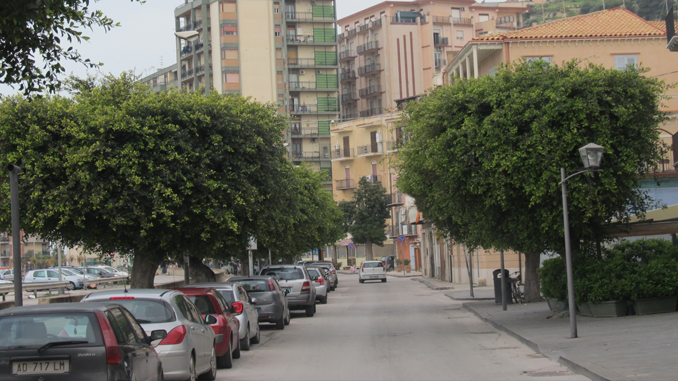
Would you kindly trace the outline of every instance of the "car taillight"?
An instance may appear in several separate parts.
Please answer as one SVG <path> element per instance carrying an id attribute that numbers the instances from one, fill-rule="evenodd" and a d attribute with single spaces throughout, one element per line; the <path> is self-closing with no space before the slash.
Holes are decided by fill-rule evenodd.
<path id="1" fill-rule="evenodd" d="M 325 281 L 323 278 L 319 278 L 318 281 L 320 284 L 320 285 L 324 285 Z"/>
<path id="2" fill-rule="evenodd" d="M 168 333 L 166 338 L 161 341 L 158 345 L 173 345 L 182 343 L 187 333 L 187 328 L 183 325 L 179 325 L 173 329 Z"/>
<path id="3" fill-rule="evenodd" d="M 336 270 L 332 269 L 334 270 L 330 270 L 331 275 L 332 274 L 336 274 Z"/>
<path id="4" fill-rule="evenodd" d="M 106 352 L 107 364 L 112 365 L 119 364 L 122 360 L 122 354 L 118 344 L 117 340 L 113 331 L 104 313 L 99 311 L 96 314 L 99 325 L 102 331 L 102 335 L 104 340 L 105 348 Z"/>
<path id="5" fill-rule="evenodd" d="M 302 290 L 302 292 L 306 291 L 310 291 L 311 288 L 310 283 L 309 281 L 305 281 L 302 286 L 301 292 Z"/>
<path id="6" fill-rule="evenodd" d="M 243 312 L 243 303 L 241 302 L 233 302 L 231 305 L 232 309 L 232 312 L 236 314 L 239 314 Z"/>
<path id="7" fill-rule="evenodd" d="M 365 266 L 365 264 L 364 262 L 361 266 L 361 270 L 364 270 Z"/>
<path id="8" fill-rule="evenodd" d="M 134 299 L 134 297 L 130 296 L 126 297 L 111 297 L 108 299 L 113 300 L 123 300 Z"/>
<path id="9" fill-rule="evenodd" d="M 273 280 L 269 279 L 268 281 L 269 291 L 275 291 L 275 283 L 274 285 Z"/>

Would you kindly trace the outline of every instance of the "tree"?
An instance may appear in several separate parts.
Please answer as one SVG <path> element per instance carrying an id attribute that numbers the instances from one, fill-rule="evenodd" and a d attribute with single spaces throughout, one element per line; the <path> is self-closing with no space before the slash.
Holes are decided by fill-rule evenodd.
<path id="1" fill-rule="evenodd" d="M 533 301 L 539 298 L 538 270 L 540 253 L 547 251 L 563 253 L 564 247 L 560 168 L 564 167 L 568 174 L 581 170 L 582 164 L 577 149 L 591 142 L 605 146 L 601 172 L 594 177 L 580 176 L 568 180 L 568 206 L 573 251 L 580 252 L 602 238 L 601 227 L 614 219 L 626 220 L 630 215 L 643 213 L 654 204 L 651 198 L 637 187 L 637 180 L 654 170 L 665 149 L 659 139 L 658 126 L 665 118 L 659 108 L 664 86 L 659 80 L 643 77 L 643 69 L 613 70 L 591 64 L 585 66 L 575 61 L 553 66 L 541 60 L 502 68 L 493 76 L 458 81 L 435 90 L 419 103 L 411 103 L 406 112 L 408 142 L 400 154 L 398 187 L 415 198 L 418 209 L 443 232 L 456 241 L 472 247 L 510 249 L 526 254 L 526 298 Z"/>
<path id="2" fill-rule="evenodd" d="M 82 33 L 82 29 L 100 27 L 107 31 L 119 25 L 103 14 L 100 10 L 90 11 L 90 0 L 2 0 L 0 4 L 0 83 L 10 85 L 19 85 L 19 90 L 26 94 L 47 89 L 50 93 L 58 90 L 60 85 L 59 75 L 64 73 L 63 60 L 81 63 L 88 67 L 100 66 L 83 57 L 72 46 L 65 49 L 62 45 L 66 40 L 70 43 L 90 39 Z M 35 55 L 39 55 L 43 65 L 42 70 L 37 66 Z M 133 0 L 141 3 L 145 0 Z"/>
<path id="3" fill-rule="evenodd" d="M 384 187 L 380 184 L 370 183 L 365 176 L 360 181 L 351 201 L 343 201 L 338 205 L 344 214 L 344 228 L 351 234 L 353 242 L 359 244 L 365 244 L 366 256 L 366 260 L 373 260 L 372 243 L 382 247 L 386 237 L 386 219 L 390 217 L 388 208 L 389 198 Z"/>
<path id="4" fill-rule="evenodd" d="M 83 245 L 85 249 L 98 253 L 133 253 L 132 288 L 153 288 L 153 276 L 159 263 L 168 256 L 177 257 L 186 252 L 202 257 L 206 254 L 242 251 L 249 236 L 255 234 L 264 211 L 267 190 L 280 180 L 278 167 L 285 152 L 282 142 L 282 132 L 286 125 L 286 118 L 279 115 L 273 105 L 265 105 L 237 96 L 223 96 L 214 92 L 207 97 L 201 94 L 173 92 L 155 93 L 127 73 L 120 78 L 106 77 L 93 89 L 84 88 L 71 99 L 57 96 L 28 100 L 17 96 L 6 99 L 0 106 L 0 162 L 19 164 L 23 170 L 20 176 L 22 227 L 27 234 L 37 234 L 48 240 L 59 241 L 68 246 Z M 0 184 L 1 228 L 9 229 L 9 188 L 6 181 Z"/>

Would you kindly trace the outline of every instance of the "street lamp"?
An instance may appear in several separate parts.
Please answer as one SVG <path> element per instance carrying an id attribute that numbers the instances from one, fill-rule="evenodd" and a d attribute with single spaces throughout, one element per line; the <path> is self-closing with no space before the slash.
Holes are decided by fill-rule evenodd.
<path id="1" fill-rule="evenodd" d="M 580 174 L 602 171 L 599 169 L 605 147 L 590 143 L 585 146 L 580 148 L 579 152 L 586 170 L 577 172 L 566 178 L 565 168 L 561 166 L 561 180 L 562 190 L 563 210 L 565 234 L 566 264 L 569 310 L 570 320 L 571 338 L 577 338 L 576 315 L 576 309 L 574 291 L 572 259 L 570 242 L 569 223 L 567 201 L 567 196 L 566 181 Z"/>

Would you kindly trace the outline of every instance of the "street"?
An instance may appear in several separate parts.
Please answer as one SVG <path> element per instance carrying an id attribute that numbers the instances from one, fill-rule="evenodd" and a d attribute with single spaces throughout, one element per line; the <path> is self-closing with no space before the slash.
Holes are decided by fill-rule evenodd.
<path id="1" fill-rule="evenodd" d="M 232 369 L 219 370 L 217 380 L 377 380 L 561 380 L 588 380 L 583 376 L 576 374 L 556 362 L 534 352 L 513 338 L 496 330 L 461 308 L 461 303 L 450 299 L 441 292 L 431 290 L 420 283 L 404 278 L 389 277 L 387 283 L 371 282 L 359 285 L 357 275 L 339 274 L 339 288 L 328 296 L 328 305 L 318 305 L 315 317 L 307 318 L 300 313 L 294 313 L 292 323 L 280 332 L 271 325 L 262 324 L 262 341 L 236 361 Z"/>

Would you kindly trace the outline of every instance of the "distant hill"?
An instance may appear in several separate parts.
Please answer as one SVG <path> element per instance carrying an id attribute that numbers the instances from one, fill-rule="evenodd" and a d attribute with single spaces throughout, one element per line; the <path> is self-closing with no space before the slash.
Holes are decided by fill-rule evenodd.
<path id="1" fill-rule="evenodd" d="M 530 12 L 524 15 L 524 25 L 528 26 L 534 23 L 539 24 L 559 19 L 598 11 L 618 7 L 624 5 L 628 9 L 644 19 L 649 21 L 662 20 L 667 16 L 666 8 L 667 2 L 669 9 L 673 3 L 674 10 L 678 10 L 678 0 L 549 0 L 543 4 L 527 4 L 531 8 Z"/>

